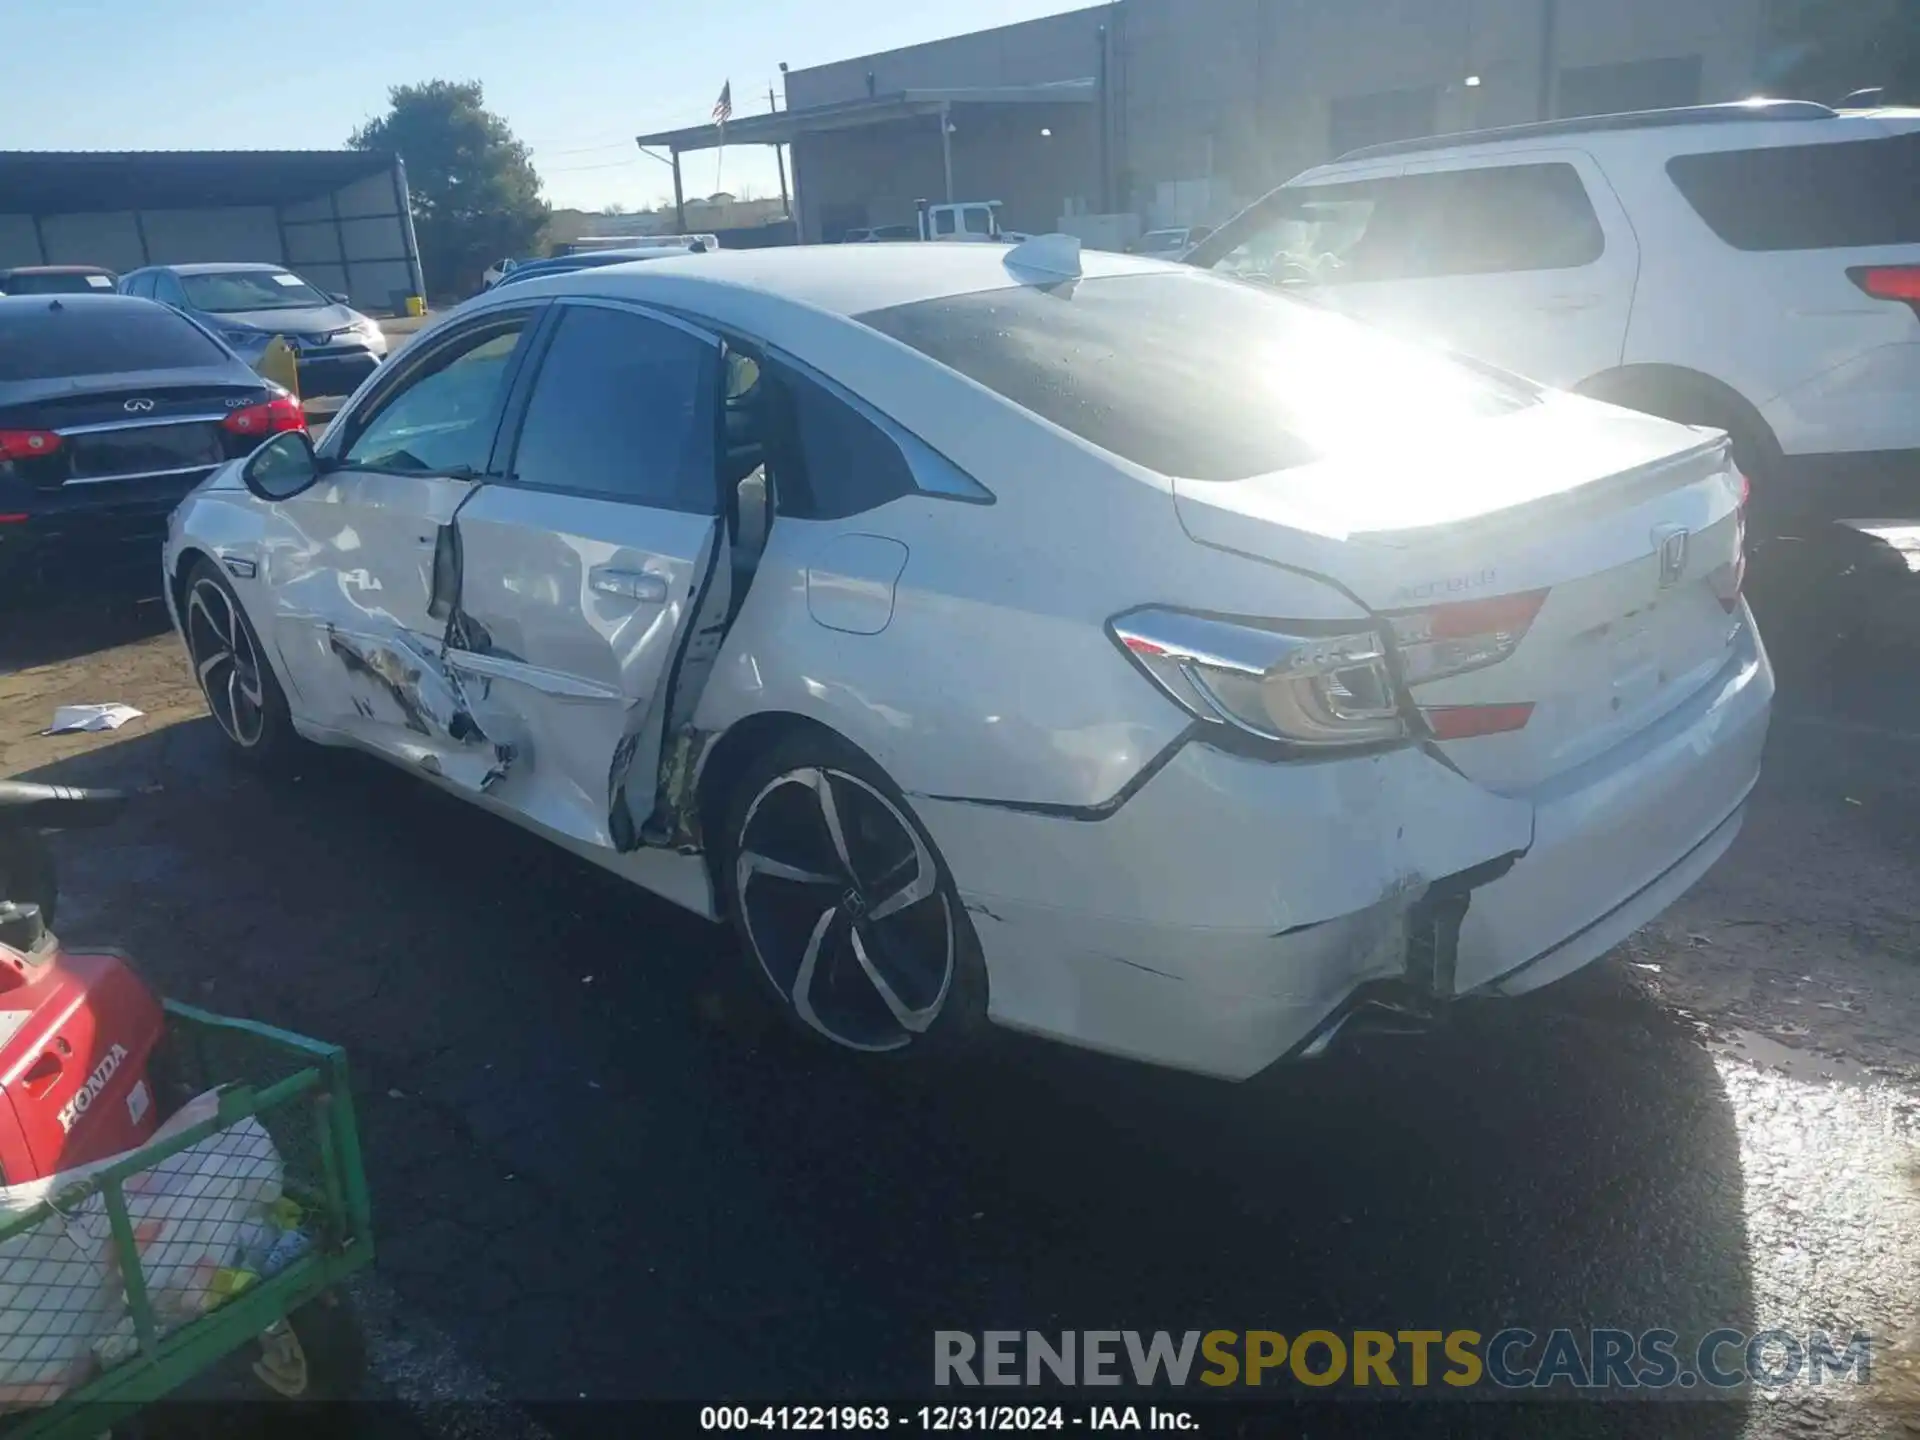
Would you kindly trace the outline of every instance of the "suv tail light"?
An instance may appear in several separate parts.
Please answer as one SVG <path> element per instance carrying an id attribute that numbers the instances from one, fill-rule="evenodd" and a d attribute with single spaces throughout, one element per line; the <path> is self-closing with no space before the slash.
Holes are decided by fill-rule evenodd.
<path id="1" fill-rule="evenodd" d="M 306 428 L 306 418 L 300 401 L 290 394 L 282 393 L 267 401 L 230 412 L 221 421 L 222 427 L 228 431 L 242 436 L 261 437 L 276 433 Z"/>
<path id="2" fill-rule="evenodd" d="M 1273 626 L 1223 620 L 1172 609 L 1149 607 L 1118 616 L 1108 626 L 1115 641 L 1151 680 L 1197 719 L 1287 745 L 1323 749 L 1380 744 L 1407 739 L 1411 731 L 1399 705 L 1382 637 L 1371 628 L 1324 633 L 1325 627 L 1273 621 Z"/>
<path id="3" fill-rule="evenodd" d="M 0 459 L 9 460 L 37 459 L 57 452 L 64 443 L 61 434 L 46 430 L 18 430 L 0 429 Z"/>
<path id="4" fill-rule="evenodd" d="M 1912 265 L 1859 267 L 1849 269 L 1848 276 L 1864 293 L 1876 299 L 1906 303 L 1920 316 L 1920 266 Z"/>

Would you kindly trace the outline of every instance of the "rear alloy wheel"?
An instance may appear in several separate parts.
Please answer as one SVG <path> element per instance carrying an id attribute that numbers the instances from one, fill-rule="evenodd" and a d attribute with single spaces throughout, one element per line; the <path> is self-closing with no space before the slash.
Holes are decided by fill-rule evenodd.
<path id="1" fill-rule="evenodd" d="M 212 567 L 201 561 L 189 573 L 182 609 L 182 627 L 194 674 L 214 720 L 233 747 L 244 756 L 263 760 L 284 750 L 292 734 L 285 698 L 265 659 L 256 634 L 232 590 Z"/>
<path id="2" fill-rule="evenodd" d="M 842 747 L 804 743 L 779 749 L 797 760 L 757 766 L 744 778 L 733 809 L 726 878 L 734 921 L 761 976 L 794 1021 L 839 1047 L 868 1054 L 919 1049 L 966 1026 L 981 989 L 972 932 L 932 845 L 892 788 L 862 757 L 830 758 L 819 752 Z"/>

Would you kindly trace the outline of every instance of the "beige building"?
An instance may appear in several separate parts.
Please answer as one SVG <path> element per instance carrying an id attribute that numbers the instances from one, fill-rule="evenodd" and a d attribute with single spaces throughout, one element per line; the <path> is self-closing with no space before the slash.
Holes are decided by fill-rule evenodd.
<path id="1" fill-rule="evenodd" d="M 1770 15 L 1783 0 L 1123 0 L 1041 19 L 795 71 L 786 76 L 786 111 L 731 123 L 727 143 L 784 143 L 790 150 L 802 238 L 832 240 L 851 226 L 912 223 L 916 199 L 1002 200 L 1008 228 L 1038 231 L 1077 211 L 1130 210 L 1147 226 L 1212 221 L 1302 169 L 1366 143 L 1539 118 L 1735 99 L 1761 91 L 1781 66 Z M 710 126 L 642 138 L 680 151 L 710 147 L 717 138 Z"/>

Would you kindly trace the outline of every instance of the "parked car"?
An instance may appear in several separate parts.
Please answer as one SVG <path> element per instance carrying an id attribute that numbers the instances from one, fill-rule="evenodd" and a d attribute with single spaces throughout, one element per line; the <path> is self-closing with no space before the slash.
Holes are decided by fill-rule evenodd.
<path id="1" fill-rule="evenodd" d="M 1147 232 L 1127 248 L 1133 253 L 1168 259 L 1177 258 L 1212 233 L 1210 226 L 1161 228 Z"/>
<path id="2" fill-rule="evenodd" d="M 169 512 L 215 465 L 250 453 L 268 434 L 305 425 L 300 406 L 190 319 L 155 303 L 111 293 L 0 298 L 0 590 L 66 579 L 91 590 L 121 572 L 152 580 Z"/>
<path id="3" fill-rule="evenodd" d="M 0 268 L 0 294 L 17 296 L 104 292 L 111 293 L 116 287 L 117 277 L 115 272 L 101 267 L 85 265 L 40 265 Z"/>
<path id="4" fill-rule="evenodd" d="M 540 260 L 525 261 L 517 265 L 491 288 L 550 276 L 635 262 L 680 257 L 701 252 L 682 244 L 652 245 L 620 250 L 594 250 Z"/>
<path id="5" fill-rule="evenodd" d="M 1741 595 L 1741 483 L 1724 439 L 1434 355 L 1275 292 L 1050 236 L 1020 246 L 820 246 L 667 259 L 498 289 L 440 320 L 344 408 L 317 449 L 295 434 L 214 475 L 175 514 L 165 555 L 171 600 L 197 675 L 235 755 L 266 762 L 300 738 L 367 749 L 737 932 L 750 976 L 799 1028 L 855 1052 L 917 1052 L 964 1040 L 984 1020 L 1143 1060 L 1234 1078 L 1325 1047 L 1344 1024 L 1381 1006 L 1431 1016 L 1458 994 L 1519 995 L 1585 965 L 1662 911 L 1716 861 L 1740 827 L 1766 735 L 1773 676 Z"/>
<path id="6" fill-rule="evenodd" d="M 483 273 L 483 289 L 490 289 L 522 262 L 512 257 L 504 257 L 492 263 Z"/>
<path id="7" fill-rule="evenodd" d="M 244 359 L 254 364 L 275 335 L 283 336 L 296 354 L 300 389 L 305 396 L 346 395 L 378 367 L 389 345 L 377 322 L 350 307 L 344 294 L 325 294 L 289 270 L 270 264 L 199 263 L 148 267 L 130 272 L 120 280 L 123 293 L 160 301 L 186 313 L 213 330 Z"/>
<path id="8" fill-rule="evenodd" d="M 867 243 L 909 241 L 918 240 L 920 236 L 917 227 L 912 225 L 883 225 L 868 227 L 858 227 L 848 230 L 842 237 L 842 243 Z"/>
<path id="9" fill-rule="evenodd" d="M 1373 147 L 1301 175 L 1236 217 L 1186 258 L 1195 265 L 1302 289 L 1348 312 L 1568 389 L 1731 434 L 1742 468 L 1785 500 L 1797 490 L 1818 505 L 1823 489 L 1893 461 L 1920 470 L 1920 109 L 1843 112 L 1804 102 L 1761 102 L 1560 121 Z"/>

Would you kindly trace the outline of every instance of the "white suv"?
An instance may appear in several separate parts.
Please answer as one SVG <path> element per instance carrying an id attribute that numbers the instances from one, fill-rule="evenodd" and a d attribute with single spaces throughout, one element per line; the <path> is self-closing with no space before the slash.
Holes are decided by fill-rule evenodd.
<path id="1" fill-rule="evenodd" d="M 1551 122 L 1371 147 L 1300 175 L 1235 218 L 1188 256 L 1188 262 L 1304 290 L 1345 311 L 1566 389 L 1730 433 L 1744 468 L 1774 494 L 1837 501 L 1847 478 L 1920 472 L 1920 109 L 1839 112 L 1808 102 L 1766 101 Z"/>

